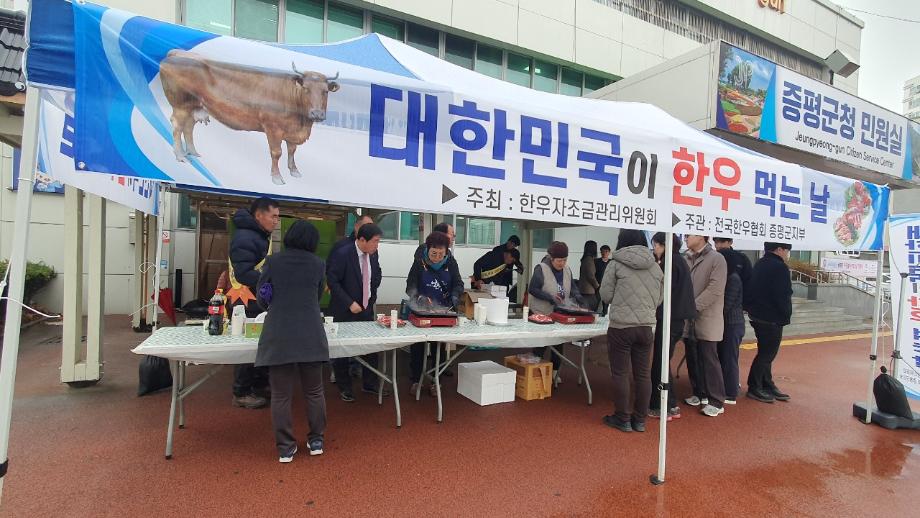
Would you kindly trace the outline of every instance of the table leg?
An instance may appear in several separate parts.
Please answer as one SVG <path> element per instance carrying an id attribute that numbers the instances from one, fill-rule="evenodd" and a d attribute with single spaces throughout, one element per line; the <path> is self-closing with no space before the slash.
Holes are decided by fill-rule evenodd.
<path id="1" fill-rule="evenodd" d="M 443 421 L 443 409 L 441 388 L 439 380 L 440 380 L 441 369 L 440 362 L 440 354 L 441 346 L 436 345 L 434 377 L 434 383 L 436 390 L 437 404 L 438 408 L 437 419 L 439 423 Z"/>
<path id="2" fill-rule="evenodd" d="M 186 374 L 187 362 L 180 361 L 178 362 L 179 372 L 179 392 L 183 391 L 186 385 Z M 178 425 L 179 429 L 184 429 L 185 425 L 184 402 L 184 398 L 180 397 L 178 401 Z"/>
<path id="3" fill-rule="evenodd" d="M 179 389 L 179 369 L 178 362 L 170 361 L 170 364 L 173 376 L 173 381 L 171 395 L 170 411 L 168 421 L 168 428 L 165 455 L 166 460 L 172 459 L 173 447 L 173 433 L 175 421 L 177 404 Z"/>
<path id="4" fill-rule="evenodd" d="M 385 381 L 383 377 L 380 377 L 378 383 L 378 405 L 382 406 L 383 402 L 383 390 Z M 378 354 L 378 364 L 381 365 L 381 372 L 386 373 L 387 371 L 387 367 L 386 354 L 382 352 Z"/>
<path id="5" fill-rule="evenodd" d="M 582 358 L 581 365 L 577 365 L 564 355 L 559 352 L 554 346 L 550 346 L 551 352 L 559 357 L 564 362 L 579 370 L 579 375 L 583 377 L 588 395 L 588 403 L 590 406 L 593 402 L 593 395 L 584 365 L 584 354 L 582 354 Z M 584 347 L 590 346 L 590 341 L 584 341 Z"/>
<path id="6" fill-rule="evenodd" d="M 429 351 L 429 342 L 425 342 L 423 354 L 423 362 L 419 379 L 417 385 L 416 393 L 415 395 L 416 401 L 419 401 L 422 387 L 424 383 L 426 376 L 427 358 Z M 411 353 L 411 347 L 410 349 L 410 355 Z"/>
<path id="7" fill-rule="evenodd" d="M 401 428 L 401 409 L 398 392 L 397 381 L 397 355 L 398 349 L 394 349 L 392 353 L 393 354 L 392 363 L 392 377 L 393 395 L 395 406 L 397 428 Z"/>
<path id="8" fill-rule="evenodd" d="M 578 378 L 577 383 L 579 386 L 582 384 L 582 380 L 587 377 L 584 374 L 584 369 L 585 351 L 585 347 L 580 347 L 580 361 L 581 369 L 578 374 Z"/>

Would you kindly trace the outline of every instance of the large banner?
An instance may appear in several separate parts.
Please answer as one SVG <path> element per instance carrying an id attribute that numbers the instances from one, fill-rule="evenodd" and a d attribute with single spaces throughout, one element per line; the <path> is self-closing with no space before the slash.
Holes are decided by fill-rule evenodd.
<path id="1" fill-rule="evenodd" d="M 908 180 L 920 174 L 920 124 L 913 123 L 904 117 L 823 83 L 809 78 L 723 42 L 721 46 L 716 124 L 718 128 L 786 146 Z"/>
<path id="2" fill-rule="evenodd" d="M 501 81 L 458 67 L 398 42 L 373 35 L 332 45 L 294 46 L 267 44 L 210 34 L 88 4 L 74 3 L 77 137 L 74 158 L 79 170 L 123 173 L 190 186 L 320 200 L 341 204 L 502 218 L 726 236 L 755 241 L 783 241 L 812 250 L 878 249 L 887 212 L 887 188 L 835 177 L 752 153 L 696 130 L 651 105 L 620 103 L 547 94 Z"/>
<path id="3" fill-rule="evenodd" d="M 148 179 L 107 174 L 103 175 L 77 172 L 74 167 L 75 120 L 73 116 L 74 92 L 42 90 L 40 113 L 36 188 L 44 192 L 54 189 L 58 192 L 63 192 L 63 185 L 69 185 L 148 214 L 157 214 L 159 183 Z"/>
<path id="4" fill-rule="evenodd" d="M 898 332 L 895 339 L 898 343 L 902 358 L 899 368 L 898 378 L 904 385 L 909 396 L 915 399 L 920 399 L 920 214 L 891 215 L 890 226 L 890 259 L 892 272 L 891 279 L 891 303 L 894 329 Z M 907 273 L 905 292 L 902 293 L 901 273 Z M 904 307 L 901 311 L 902 296 Z"/>

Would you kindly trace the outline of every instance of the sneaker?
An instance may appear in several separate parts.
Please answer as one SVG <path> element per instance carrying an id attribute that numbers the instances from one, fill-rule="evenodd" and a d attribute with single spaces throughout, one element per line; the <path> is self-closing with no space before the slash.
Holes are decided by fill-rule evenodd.
<path id="1" fill-rule="evenodd" d="M 620 430 L 620 431 L 629 433 L 633 431 L 631 422 L 624 422 L 619 419 L 613 415 L 608 415 L 603 417 L 602 421 L 608 426 Z"/>
<path id="2" fill-rule="evenodd" d="M 782 392 L 774 387 L 765 391 L 766 392 L 771 395 L 778 401 L 789 401 L 791 397 L 787 394 Z"/>
<path id="3" fill-rule="evenodd" d="M 676 406 L 668 410 L 668 417 L 669 421 L 673 419 L 679 419 L 683 416 L 681 416 L 680 408 Z"/>
<path id="4" fill-rule="evenodd" d="M 340 396 L 343 402 L 354 402 L 355 400 L 353 393 L 351 391 L 345 390 L 346 391 L 341 391 Z"/>
<path id="5" fill-rule="evenodd" d="M 232 402 L 233 406 L 249 409 L 259 409 L 267 406 L 268 402 L 265 398 L 262 398 L 253 394 L 250 394 L 245 396 L 234 396 Z"/>
<path id="6" fill-rule="evenodd" d="M 551 379 L 557 384 L 561 384 L 563 380 L 562 380 L 561 376 L 558 376 L 558 371 L 553 369 L 552 373 L 552 377 Z"/>
<path id="7" fill-rule="evenodd" d="M 362 387 L 362 391 L 369 394 L 378 395 L 378 387 Z M 388 387 L 384 386 L 382 390 L 383 392 L 383 397 L 388 397 L 392 394 Z"/>
<path id="8" fill-rule="evenodd" d="M 310 455 L 312 456 L 323 455 L 323 450 L 324 442 L 322 438 L 317 438 L 309 441 L 309 445 Z"/>
<path id="9" fill-rule="evenodd" d="M 646 427 L 644 422 L 639 420 L 634 417 L 631 422 L 631 424 L 633 431 L 638 432 L 644 432 L 646 431 Z"/>
<path id="10" fill-rule="evenodd" d="M 298 446 L 294 445 L 291 450 L 287 453 L 279 456 L 279 463 L 291 463 L 297 451 L 297 447 Z"/>
<path id="11" fill-rule="evenodd" d="M 658 409 L 649 409 L 647 413 L 647 417 L 650 418 L 656 419 L 660 419 L 661 415 L 661 411 Z M 671 421 L 672 419 L 671 415 L 669 414 L 667 418 L 668 421 Z"/>
<path id="12" fill-rule="evenodd" d="M 715 417 L 724 413 L 724 408 L 719 408 L 708 404 L 702 408 L 701 413 L 707 416 Z"/>
<path id="13" fill-rule="evenodd" d="M 270 402 L 271 398 L 271 390 L 269 386 L 262 387 L 253 389 L 253 394 Z"/>
<path id="14" fill-rule="evenodd" d="M 724 402 L 724 404 L 729 405 L 736 405 L 737 403 L 736 399 L 734 398 L 726 398 Z"/>
<path id="15" fill-rule="evenodd" d="M 709 404 L 709 402 L 708 398 L 705 398 L 705 397 L 700 400 L 702 405 L 704 406 Z"/>
<path id="16" fill-rule="evenodd" d="M 773 404 L 775 400 L 772 394 L 769 394 L 763 391 L 754 389 L 749 389 L 746 394 L 746 397 L 765 403 Z"/>
<path id="17" fill-rule="evenodd" d="M 696 396 L 692 396 L 690 397 L 689 397 L 684 400 L 686 404 L 692 406 L 696 407 L 701 405 L 701 399 Z"/>

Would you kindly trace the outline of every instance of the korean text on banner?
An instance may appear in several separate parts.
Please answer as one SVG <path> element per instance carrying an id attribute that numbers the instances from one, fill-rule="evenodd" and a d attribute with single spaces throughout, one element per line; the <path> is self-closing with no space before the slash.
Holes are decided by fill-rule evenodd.
<path id="1" fill-rule="evenodd" d="M 119 172 L 191 186 L 386 208 L 587 225 L 697 233 L 764 241 L 783 241 L 814 250 L 874 249 L 881 245 L 881 224 L 887 215 L 887 188 L 838 178 L 748 152 L 688 126 L 650 105 L 575 98 L 541 92 L 484 77 L 392 40 L 370 35 L 336 44 L 313 46 L 272 45 L 202 32 L 92 5 L 74 3 L 77 81 L 77 99 L 76 162 L 95 172 Z"/>
<path id="2" fill-rule="evenodd" d="M 75 171 L 73 146 L 75 139 L 73 110 L 74 92 L 42 90 L 39 127 L 38 164 L 37 181 L 49 186 L 59 186 L 59 192 L 63 192 L 63 185 L 69 185 L 90 193 L 148 214 L 157 214 L 158 182 L 142 178 L 84 173 Z"/>
<path id="3" fill-rule="evenodd" d="M 897 340 L 902 358 L 898 371 L 898 377 L 911 398 L 920 399 L 920 214 L 892 215 L 890 222 L 890 254 L 892 266 L 891 294 L 894 319 L 894 327 L 898 332 Z M 907 273 L 907 280 L 904 293 L 902 293 L 901 273 Z M 899 313 L 901 298 L 905 296 L 903 312 Z M 904 320 L 899 326 L 899 319 Z"/>

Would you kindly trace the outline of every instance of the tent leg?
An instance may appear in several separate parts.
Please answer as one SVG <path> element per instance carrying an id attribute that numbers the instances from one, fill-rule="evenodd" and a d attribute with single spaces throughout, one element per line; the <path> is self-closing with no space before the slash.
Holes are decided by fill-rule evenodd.
<path id="1" fill-rule="evenodd" d="M 873 323 L 870 359 L 870 366 L 867 385 L 866 410 L 865 423 L 869 424 L 871 420 L 873 404 L 873 382 L 876 370 L 879 333 L 879 328 L 881 320 L 882 294 L 882 276 L 884 260 L 884 249 L 878 252 L 877 266 L 876 287 L 873 316 Z"/>
<path id="2" fill-rule="evenodd" d="M 8 466 L 8 452 L 12 407 L 17 363 L 20 341 L 22 306 L 15 301 L 21 301 L 24 293 L 27 248 L 29 237 L 34 176 L 36 165 L 40 100 L 40 91 L 35 88 L 28 88 L 26 95 L 20 174 L 15 211 L 14 228 L 11 257 L 9 263 L 9 287 L 8 296 L 11 300 L 7 303 L 2 356 L 0 360 L 0 469 L 3 474 L 0 478 L 0 498 L 2 498 L 3 483 Z"/>
<path id="3" fill-rule="evenodd" d="M 650 480 L 653 485 L 659 485 L 665 483 L 666 451 L 667 436 L 666 432 L 668 412 L 670 409 L 668 404 L 670 355 L 671 313 L 671 302 L 672 292 L 671 287 L 674 249 L 673 244 L 673 232 L 667 232 L 665 236 L 665 262 L 663 286 L 663 296 L 662 335 L 661 339 L 662 345 L 661 368 L 660 414 L 659 454 L 657 474 L 650 476 Z"/>
<path id="4" fill-rule="evenodd" d="M 101 380 L 102 348 L 104 329 L 105 257 L 106 239 L 106 202 L 104 198 L 94 195 L 88 195 L 90 215 L 89 227 L 90 233 L 89 239 L 90 243 L 88 273 L 87 343 L 86 348 L 85 371 L 82 379 L 87 382 Z"/>
<path id="5" fill-rule="evenodd" d="M 151 323 L 153 331 L 157 330 L 158 324 L 159 302 L 161 283 L 161 273 L 163 270 L 161 264 L 163 256 L 163 240 L 162 238 L 164 221 L 162 187 L 158 185 L 158 203 L 156 219 L 156 229 L 153 243 L 155 247 L 155 254 L 153 284 L 153 297 L 151 309 L 153 310 L 153 317 Z"/>
<path id="6" fill-rule="evenodd" d="M 159 267 L 156 254 L 157 246 L 157 241 L 159 237 L 157 225 L 157 216 L 151 215 L 146 218 L 146 229 L 145 262 L 149 264 L 145 278 L 143 300 L 140 306 L 148 308 L 142 313 L 146 315 L 146 327 L 150 327 L 156 321 L 158 314 L 158 308 L 151 305 L 153 293 L 153 280 Z"/>
<path id="7" fill-rule="evenodd" d="M 133 301 L 134 308 L 140 309 L 146 304 L 144 295 L 145 277 L 142 266 L 145 260 L 144 247 L 144 213 L 135 209 L 134 216 L 132 221 L 134 237 L 134 269 L 132 277 Z M 144 316 L 146 311 L 136 311 L 132 316 L 132 329 L 137 332 L 141 332 L 146 323 Z"/>
<path id="8" fill-rule="evenodd" d="M 79 373 L 77 365 L 82 362 L 83 311 L 83 195 L 81 190 L 68 185 L 65 189 L 65 223 L 63 324 L 62 357 L 60 377 L 62 383 L 68 383 L 83 379 L 82 368 Z"/>

